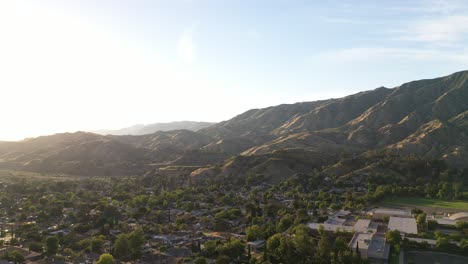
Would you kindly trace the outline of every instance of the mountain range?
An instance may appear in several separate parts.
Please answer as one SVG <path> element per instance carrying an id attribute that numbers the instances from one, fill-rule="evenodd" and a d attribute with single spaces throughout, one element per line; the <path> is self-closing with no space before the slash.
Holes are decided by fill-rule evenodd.
<path id="1" fill-rule="evenodd" d="M 209 122 L 184 121 L 178 121 L 174 122 L 162 123 L 146 124 L 148 125 L 139 124 L 123 128 L 113 130 L 107 129 L 96 130 L 91 132 L 98 134 L 105 135 L 142 135 L 154 133 L 158 131 L 167 131 L 185 129 L 195 131 L 205 128 L 214 124 Z"/>
<path id="2" fill-rule="evenodd" d="M 229 120 L 214 124 L 193 122 L 137 126 L 120 130 L 95 133 L 84 132 L 66 133 L 39 137 L 16 142 L 0 142 L 0 168 L 32 171 L 44 173 L 60 173 L 82 175 L 141 175 L 149 172 L 190 175 L 195 178 L 223 177 L 227 178 L 257 175 L 265 175 L 271 179 L 287 177 L 299 173 L 307 173 L 323 168 L 343 175 L 376 167 L 363 160 L 377 153 L 402 156 L 416 156 L 423 159 L 444 161 L 449 166 L 455 168 L 468 168 L 468 70 L 439 78 L 414 81 L 392 88 L 383 87 L 335 99 L 279 105 L 260 109 L 252 109 Z M 358 166 L 343 163 L 343 157 L 360 161 Z"/>

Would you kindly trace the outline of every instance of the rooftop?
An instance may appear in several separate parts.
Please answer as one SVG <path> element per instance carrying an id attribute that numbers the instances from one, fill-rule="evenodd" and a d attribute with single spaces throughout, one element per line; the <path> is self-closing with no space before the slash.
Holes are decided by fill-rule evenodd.
<path id="1" fill-rule="evenodd" d="M 355 231 L 353 226 L 347 226 L 334 224 L 320 223 L 310 223 L 306 225 L 308 226 L 308 227 L 315 230 L 318 230 L 320 226 L 323 226 L 324 230 L 333 232 L 337 230 L 338 229 L 342 231 L 349 232 L 353 232 Z"/>
<path id="2" fill-rule="evenodd" d="M 371 239 L 372 241 L 373 234 L 363 233 L 356 233 L 353 237 L 349 244 L 349 247 L 353 250 L 357 249 L 356 248 L 357 243 L 360 250 L 361 249 L 367 250 L 369 246 Z"/>
<path id="3" fill-rule="evenodd" d="M 334 215 L 336 217 L 343 217 L 347 216 L 351 214 L 351 211 L 347 210 L 341 210 L 337 211 Z"/>
<path id="4" fill-rule="evenodd" d="M 461 213 L 456 213 L 450 216 L 449 217 L 450 220 L 459 220 L 468 219 L 468 212 L 459 212 Z"/>
<path id="5" fill-rule="evenodd" d="M 376 231 L 376 226 L 375 228 L 372 224 L 371 226 L 371 220 L 367 219 L 360 219 L 355 223 L 354 228 L 356 232 L 358 232 L 367 233 L 372 232 L 372 233 Z"/>
<path id="6" fill-rule="evenodd" d="M 369 245 L 367 255 L 368 253 L 368 258 L 383 259 L 388 259 L 389 257 L 390 249 L 390 245 L 386 243 L 385 237 L 384 236 L 374 235 Z"/>
<path id="7" fill-rule="evenodd" d="M 390 250 L 390 245 L 385 242 L 385 237 L 374 234 L 364 233 L 356 233 L 353 237 L 351 241 L 348 246 L 351 250 L 355 251 L 357 244 L 362 255 L 362 256 L 366 258 L 383 259 L 388 259 Z"/>
<path id="8" fill-rule="evenodd" d="M 339 225 L 343 225 L 346 221 L 346 219 L 338 218 L 334 217 L 330 217 L 324 222 L 328 224 Z"/>
<path id="9" fill-rule="evenodd" d="M 373 211 L 374 214 L 396 215 L 405 216 L 411 217 L 411 211 L 407 210 L 390 208 L 378 208 Z"/>
<path id="10" fill-rule="evenodd" d="M 416 220 L 413 218 L 393 217 L 392 215 L 389 220 L 388 229 L 391 230 L 397 230 L 404 233 L 409 234 L 416 234 L 418 233 Z"/>

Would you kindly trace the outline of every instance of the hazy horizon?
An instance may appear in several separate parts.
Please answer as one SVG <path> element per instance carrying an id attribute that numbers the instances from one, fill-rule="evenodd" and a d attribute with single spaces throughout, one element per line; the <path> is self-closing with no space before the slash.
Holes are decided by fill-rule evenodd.
<path id="1" fill-rule="evenodd" d="M 225 2 L 196 0 L 164 1 L 62 1 L 56 0 L 34 1 L 30 0 L 16 1 L 0 1 L 0 82 L 2 122 L 0 140 L 14 140 L 63 132 L 86 131 L 102 129 L 117 129 L 134 125 L 187 120 L 194 121 L 217 122 L 229 119 L 247 110 L 275 105 L 340 97 L 382 86 L 391 88 L 412 80 L 433 78 L 468 69 L 468 3 L 463 1 L 395 1 L 389 2 L 361 1 L 333 1 L 325 3 L 302 1 L 229 1 Z"/>

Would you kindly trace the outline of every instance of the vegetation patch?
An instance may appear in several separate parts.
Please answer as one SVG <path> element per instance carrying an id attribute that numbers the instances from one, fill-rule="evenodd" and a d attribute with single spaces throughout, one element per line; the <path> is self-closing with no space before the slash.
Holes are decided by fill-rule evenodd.
<path id="1" fill-rule="evenodd" d="M 468 211 L 468 201 L 458 200 L 451 200 L 431 199 L 427 198 L 407 197 L 390 197 L 385 199 L 381 202 L 386 205 L 399 206 L 412 206 L 416 207 L 420 206 L 436 208 L 444 208 L 460 210 Z"/>

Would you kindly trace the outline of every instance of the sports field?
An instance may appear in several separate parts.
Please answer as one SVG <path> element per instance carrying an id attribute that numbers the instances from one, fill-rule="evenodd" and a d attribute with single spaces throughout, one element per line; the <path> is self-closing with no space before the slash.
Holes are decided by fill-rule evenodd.
<path id="1" fill-rule="evenodd" d="M 426 198 L 406 197 L 391 197 L 383 200 L 381 204 L 392 206 L 401 206 L 420 207 L 441 208 L 468 211 L 468 201 L 456 200 L 448 200 L 430 199 Z"/>
<path id="2" fill-rule="evenodd" d="M 408 252 L 404 252 L 404 264 L 416 264 L 420 263 L 429 264 L 464 264 L 468 263 L 468 257 L 464 256 L 455 255 L 438 252 L 420 251 L 412 251 Z"/>

